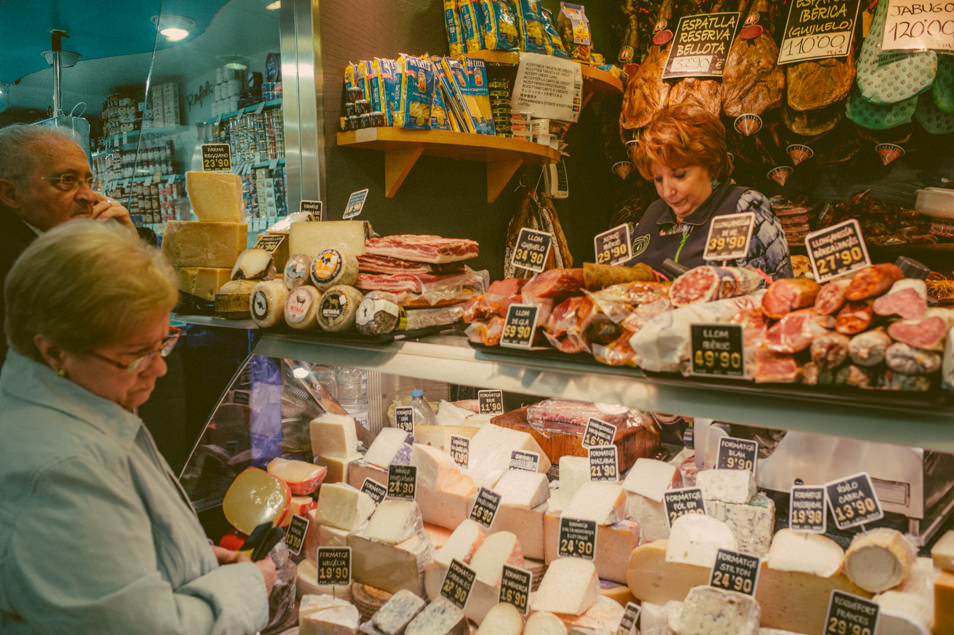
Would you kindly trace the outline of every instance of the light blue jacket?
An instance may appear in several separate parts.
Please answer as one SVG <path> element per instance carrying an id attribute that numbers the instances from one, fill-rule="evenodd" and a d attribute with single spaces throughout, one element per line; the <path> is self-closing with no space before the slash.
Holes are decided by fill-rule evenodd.
<path id="1" fill-rule="evenodd" d="M 262 578 L 252 563 L 219 566 L 191 505 L 139 417 L 92 393 L 11 349 L 0 374 L 0 631 L 6 635 L 29 633 L 163 634 L 256 633 L 268 620 L 268 602 Z"/>

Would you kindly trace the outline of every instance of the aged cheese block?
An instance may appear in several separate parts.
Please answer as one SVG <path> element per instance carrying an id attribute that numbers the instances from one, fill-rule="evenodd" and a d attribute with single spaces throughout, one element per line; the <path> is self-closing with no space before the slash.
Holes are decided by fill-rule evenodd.
<path id="1" fill-rule="evenodd" d="M 213 301 L 216 293 L 224 284 L 230 280 L 231 273 L 230 269 L 206 267 L 178 267 L 176 271 L 179 290 L 208 301 Z"/>
<path id="2" fill-rule="evenodd" d="M 770 568 L 780 571 L 805 572 L 822 577 L 830 577 L 841 572 L 844 564 L 844 550 L 830 538 L 819 534 L 798 532 L 785 528 L 777 531 L 765 560 Z"/>
<path id="3" fill-rule="evenodd" d="M 670 529 L 664 503 L 651 500 L 639 494 L 627 493 L 624 511 L 625 518 L 637 522 L 640 527 L 643 540 L 649 542 L 661 539 L 667 539 L 670 534 Z"/>
<path id="4" fill-rule="evenodd" d="M 935 582 L 934 589 L 934 600 L 935 612 L 934 629 L 936 633 L 950 633 L 954 632 L 954 573 L 946 571 L 942 571 Z"/>
<path id="5" fill-rule="evenodd" d="M 364 458 L 365 462 L 386 470 L 390 464 L 394 463 L 397 456 L 407 444 L 409 434 L 404 430 L 397 428 L 383 428 L 371 444 Z M 411 448 L 407 446 L 406 450 L 409 460 Z"/>
<path id="6" fill-rule="evenodd" d="M 599 598 L 599 582 L 595 565 L 591 561 L 578 558 L 559 558 L 551 562 L 532 601 L 531 607 L 533 611 L 547 611 L 581 615 L 596 603 Z"/>
<path id="7" fill-rule="evenodd" d="M 324 468 L 305 461 L 277 457 L 267 464 L 266 472 L 287 483 L 293 495 L 307 495 L 312 493 L 316 490 L 323 480 L 327 470 Z"/>
<path id="8" fill-rule="evenodd" d="M 364 245 L 367 232 L 367 223 L 363 221 L 325 221 L 321 222 L 298 222 L 291 225 L 289 231 L 289 254 L 305 254 L 311 260 L 324 249 L 345 247 L 353 254 L 358 255 L 363 254 L 365 250 Z"/>
<path id="9" fill-rule="evenodd" d="M 371 516 L 367 526 L 361 531 L 361 535 L 370 539 L 391 544 L 396 544 L 402 542 L 423 531 L 423 522 L 420 509 L 415 501 L 403 500 L 383 500 Z"/>
<path id="10" fill-rule="evenodd" d="M 466 473 L 470 475 L 477 487 L 493 488 L 499 478 L 509 467 L 512 450 L 519 450 L 538 453 L 540 457 L 537 471 L 543 473 L 549 472 L 550 462 L 543 450 L 530 434 L 491 424 L 485 424 L 471 438 L 469 450 L 469 463 Z"/>
<path id="11" fill-rule="evenodd" d="M 470 566 L 475 572 L 478 579 L 491 586 L 499 586 L 502 573 L 502 568 L 505 564 L 516 567 L 524 568 L 524 555 L 516 536 L 510 532 L 497 532 L 486 537 L 474 553 L 470 562 Z"/>
<path id="12" fill-rule="evenodd" d="M 477 623 L 481 623 L 484 617 L 499 601 L 499 587 L 490 585 L 477 578 L 474 583 L 464 611 L 465 616 Z M 428 562 L 425 568 L 425 586 L 426 596 L 432 600 L 438 597 L 449 566 L 436 561 Z"/>
<path id="13" fill-rule="evenodd" d="M 510 505 L 515 507 L 534 508 L 546 502 L 550 495 L 549 485 L 546 475 L 538 472 L 530 472 L 523 470 L 509 470 L 500 477 L 493 490 L 500 495 L 500 505 Z"/>
<path id="14" fill-rule="evenodd" d="M 950 572 L 954 572 L 954 530 L 948 530 L 935 544 L 931 550 L 931 555 L 935 567 L 942 570 Z"/>
<path id="15" fill-rule="evenodd" d="M 242 186 L 241 179 L 236 173 L 186 171 L 186 182 L 187 194 L 197 219 L 201 221 L 211 221 L 239 223 L 244 221 Z"/>
<path id="16" fill-rule="evenodd" d="M 432 560 L 433 550 L 429 540 L 424 534 L 418 534 L 403 542 L 394 545 L 375 541 L 356 534 L 350 534 L 348 538 L 348 544 L 352 549 L 352 558 L 353 580 L 393 593 L 401 589 L 407 589 L 418 595 L 424 595 L 423 576 L 425 564 Z"/>
<path id="17" fill-rule="evenodd" d="M 715 563 L 717 551 L 723 549 L 734 551 L 738 550 L 737 542 L 730 528 L 723 522 L 712 517 L 699 514 L 686 514 L 678 517 L 672 524 L 670 536 L 667 544 L 666 561 L 689 564 L 711 568 Z"/>
<path id="18" fill-rule="evenodd" d="M 538 560 L 545 560 L 544 531 L 544 518 L 547 507 L 546 503 L 530 510 L 521 506 L 500 504 L 489 531 L 493 533 L 500 531 L 506 531 L 515 534 L 522 548 L 525 557 Z"/>
<path id="19" fill-rule="evenodd" d="M 559 458 L 559 489 L 560 495 L 564 504 L 568 504 L 572 499 L 581 485 L 585 482 L 591 480 L 591 475 L 588 457 L 584 457 L 568 455 L 564 455 Z"/>
<path id="20" fill-rule="evenodd" d="M 215 313 L 222 317 L 236 319 L 248 319 L 250 315 L 250 297 L 257 283 L 255 281 L 233 280 L 227 282 L 215 293 L 214 306 Z"/>
<path id="21" fill-rule="evenodd" d="M 340 332 L 354 328 L 357 309 L 363 298 L 363 294 L 355 288 L 347 285 L 334 285 L 326 290 L 319 301 L 316 315 L 319 326 L 324 330 L 330 332 Z"/>
<path id="22" fill-rule="evenodd" d="M 710 586 L 699 586 L 690 590 L 683 604 L 678 623 L 678 632 L 682 635 L 756 635 L 759 629 L 760 607 L 757 601 L 751 596 Z"/>
<path id="23" fill-rule="evenodd" d="M 627 582 L 627 565 L 632 552 L 640 543 L 640 533 L 638 524 L 631 521 L 622 521 L 613 525 L 601 525 L 597 527 L 596 556 L 594 561 L 600 579 L 623 583 Z M 549 562 L 557 559 L 560 517 L 550 514 L 545 514 L 544 522 L 545 560 Z"/>
<path id="24" fill-rule="evenodd" d="M 615 482 L 601 481 L 587 481 L 581 485 L 567 506 L 563 510 L 562 517 L 584 520 L 590 520 L 602 525 L 613 524 L 624 518 L 625 493 L 620 484 Z"/>
<path id="25" fill-rule="evenodd" d="M 348 457 L 353 456 L 358 452 L 357 445 L 356 422 L 352 416 L 330 413 L 325 413 L 313 419 L 310 423 L 310 434 L 312 451 L 314 455 L 337 457 Z"/>
<path id="26" fill-rule="evenodd" d="M 272 255 L 267 250 L 260 248 L 250 248 L 241 252 L 236 260 L 231 272 L 231 279 L 261 280 L 268 274 L 272 266 Z"/>
<path id="27" fill-rule="evenodd" d="M 220 222 L 208 222 L 168 221 L 161 247 L 163 253 L 174 267 L 207 267 L 231 269 L 240 253 L 246 248 L 247 234 L 247 227 L 246 223 Z"/>
<path id="28" fill-rule="evenodd" d="M 917 557 L 915 547 L 897 530 L 886 528 L 877 528 L 855 536 L 845 555 L 845 572 L 854 583 L 869 592 L 876 593 L 890 589 L 900 584 L 908 577 Z"/>
<path id="29" fill-rule="evenodd" d="M 463 436 L 469 438 L 473 437 L 479 429 L 479 426 L 451 425 L 416 425 L 414 428 L 414 439 L 417 443 L 437 448 L 447 452 L 450 448 L 450 436 Z"/>
<path id="30" fill-rule="evenodd" d="M 483 527 L 471 518 L 460 523 L 453 531 L 443 546 L 435 551 L 434 557 L 435 561 L 446 566 L 450 565 L 452 559 L 456 559 L 466 564 L 470 562 L 474 554 L 486 537 L 486 533 Z"/>
<path id="31" fill-rule="evenodd" d="M 317 519 L 320 524 L 328 525 L 348 531 L 353 531 L 364 525 L 375 509 L 375 504 L 369 495 L 344 483 L 326 483 L 319 490 L 317 514 Z"/>
<path id="32" fill-rule="evenodd" d="M 347 546 L 347 536 L 351 531 L 337 528 L 330 525 L 323 525 L 318 522 L 317 507 L 308 512 L 309 524 L 301 554 L 314 563 L 317 557 L 317 550 L 318 546 L 341 547 Z"/>
<path id="33" fill-rule="evenodd" d="M 523 617 L 519 610 L 512 604 L 508 603 L 499 603 L 488 611 L 476 632 L 479 635 L 521 635 L 523 632 L 524 624 Z"/>
<path id="34" fill-rule="evenodd" d="M 756 487 L 754 474 L 747 470 L 711 469 L 699 471 L 696 476 L 696 486 L 702 490 L 703 497 L 706 501 L 715 500 L 730 503 L 746 503 L 756 492 Z"/>
<path id="35" fill-rule="evenodd" d="M 666 462 L 648 458 L 639 458 L 627 474 L 623 482 L 624 489 L 628 492 L 641 495 L 652 501 L 661 502 L 665 491 L 681 485 L 681 478 L 676 466 Z"/>
<path id="36" fill-rule="evenodd" d="M 418 488 L 416 498 L 426 522 L 450 529 L 454 529 L 469 516 L 476 494 L 476 489 L 467 494 L 456 491 L 431 490 L 423 488 Z"/>
<path id="37" fill-rule="evenodd" d="M 307 595 L 302 597 L 299 607 L 299 635 L 351 635 L 356 634 L 360 621 L 360 616 L 357 608 L 348 601 L 337 598 L 332 595 Z"/>
<path id="38" fill-rule="evenodd" d="M 417 467 L 417 482 L 419 486 L 430 490 L 453 491 L 459 491 L 463 493 L 471 493 L 474 489 L 473 481 L 462 472 L 460 468 L 446 452 L 426 445 L 415 443 L 412 448 L 410 464 Z"/>
<path id="39" fill-rule="evenodd" d="M 706 508 L 707 514 L 725 523 L 729 527 L 736 539 L 739 551 L 765 558 L 772 541 L 775 521 L 775 505 L 773 500 L 764 495 L 756 495 L 749 504 L 726 503 L 714 500 L 706 501 Z"/>
<path id="40" fill-rule="evenodd" d="M 362 459 L 360 453 L 353 456 L 349 457 L 335 457 L 319 456 L 314 459 L 317 464 L 327 466 L 328 472 L 324 482 L 328 483 L 347 483 L 349 479 L 349 471 L 352 466 Z"/>
<path id="41" fill-rule="evenodd" d="M 658 540 L 637 547 L 631 552 L 627 569 L 627 583 L 633 595 L 641 601 L 662 605 L 669 601 L 682 601 L 692 587 L 708 584 L 709 569 L 702 566 L 666 561 L 667 540 Z"/>

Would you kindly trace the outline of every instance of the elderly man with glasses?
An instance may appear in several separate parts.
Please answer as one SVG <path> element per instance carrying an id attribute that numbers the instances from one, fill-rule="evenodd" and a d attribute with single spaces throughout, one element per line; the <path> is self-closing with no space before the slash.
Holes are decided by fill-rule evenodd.
<path id="1" fill-rule="evenodd" d="M 18 124 L 0 128 L 0 286 L 5 279 L 15 260 L 39 234 L 74 218 L 89 217 L 101 220 L 112 219 L 136 231 L 127 208 L 92 189 L 93 177 L 85 152 L 66 132 L 46 126 L 31 126 Z M 7 343 L 3 327 L 0 323 L 0 365 L 5 358 Z M 0 316 L 3 310 L 3 297 L 0 293 Z"/>

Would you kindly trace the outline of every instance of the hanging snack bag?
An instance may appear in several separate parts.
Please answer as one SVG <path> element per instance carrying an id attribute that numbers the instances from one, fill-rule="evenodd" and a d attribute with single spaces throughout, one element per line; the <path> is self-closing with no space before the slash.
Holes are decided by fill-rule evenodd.
<path id="1" fill-rule="evenodd" d="M 460 18 L 461 31 L 465 52 L 475 52 L 481 50 L 483 46 L 478 18 L 475 5 L 476 0 L 457 0 L 457 7 Z"/>
<path id="2" fill-rule="evenodd" d="M 478 0 L 477 6 L 479 15 L 482 35 L 484 46 L 489 50 L 514 51 L 519 50 L 519 35 L 514 7 L 509 0 Z"/>
<path id="3" fill-rule="evenodd" d="M 565 59 L 569 57 L 565 49 L 551 12 L 547 9 L 541 7 L 541 14 L 546 38 L 544 42 L 548 55 L 559 57 Z"/>
<path id="4" fill-rule="evenodd" d="M 398 115 L 395 119 L 395 126 L 407 129 L 428 129 L 431 115 L 430 111 L 434 86 L 433 82 L 434 76 L 430 59 L 410 56 L 403 56 L 397 61 L 401 74 L 400 104 Z"/>
<path id="5" fill-rule="evenodd" d="M 585 15 L 585 11 L 583 5 L 561 2 L 561 8 L 558 20 L 559 31 L 563 44 L 571 59 L 589 61 L 592 43 L 588 20 Z"/>
<path id="6" fill-rule="evenodd" d="M 463 43 L 460 22 L 456 0 L 443 0 L 444 15 L 450 55 L 455 56 L 460 56 L 463 52 Z"/>
<path id="7" fill-rule="evenodd" d="M 520 40 L 521 50 L 529 52 L 543 54 L 547 53 L 545 42 L 546 36 L 541 15 L 539 0 L 515 0 L 518 13 L 518 23 L 520 31 Z"/>

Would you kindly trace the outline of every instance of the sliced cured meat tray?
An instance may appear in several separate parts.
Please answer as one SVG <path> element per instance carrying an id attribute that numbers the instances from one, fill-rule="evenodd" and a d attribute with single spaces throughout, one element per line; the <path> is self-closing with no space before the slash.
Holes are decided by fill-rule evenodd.
<path id="1" fill-rule="evenodd" d="M 567 363 L 575 363 L 603 368 L 610 368 L 596 361 L 591 354 L 585 352 L 577 353 L 563 353 L 551 347 L 536 347 L 529 349 L 519 349 L 496 346 L 488 346 L 483 344 L 467 341 L 471 347 L 492 354 L 496 354 L 528 360 L 549 360 Z"/>

